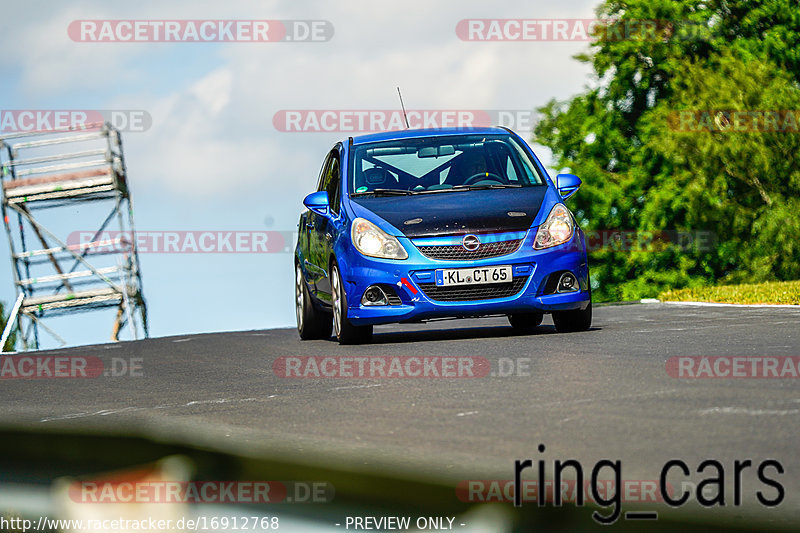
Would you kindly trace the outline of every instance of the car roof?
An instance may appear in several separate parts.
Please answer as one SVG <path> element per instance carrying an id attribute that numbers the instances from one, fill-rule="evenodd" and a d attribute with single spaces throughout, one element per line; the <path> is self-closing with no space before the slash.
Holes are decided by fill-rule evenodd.
<path id="1" fill-rule="evenodd" d="M 492 135 L 503 134 L 508 135 L 509 131 L 503 128 L 497 127 L 485 127 L 467 128 L 460 127 L 456 128 L 416 129 L 399 130 L 383 132 L 364 135 L 353 137 L 353 144 L 357 145 L 375 142 L 389 141 L 414 138 L 419 138 L 443 136 L 484 134 L 485 135 L 494 134 Z"/>

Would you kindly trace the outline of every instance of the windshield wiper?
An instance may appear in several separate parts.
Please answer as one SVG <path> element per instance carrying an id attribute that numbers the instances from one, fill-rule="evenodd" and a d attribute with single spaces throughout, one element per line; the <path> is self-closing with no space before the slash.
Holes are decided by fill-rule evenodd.
<path id="1" fill-rule="evenodd" d="M 498 189 L 509 188 L 520 188 L 523 186 L 520 184 L 501 184 L 497 184 L 475 185 L 458 185 L 454 186 L 454 189 L 467 190 Z"/>
<path id="2" fill-rule="evenodd" d="M 461 192 L 472 190 L 500 189 L 509 188 L 520 188 L 524 186 L 520 184 L 498 184 L 500 183 L 492 185 L 458 185 L 448 188 L 434 189 L 414 191 L 409 191 L 413 194 L 434 194 L 438 193 Z"/>
<path id="3" fill-rule="evenodd" d="M 379 188 L 371 191 L 359 192 L 351 193 L 350 197 L 355 197 L 367 195 L 384 196 L 405 196 L 415 194 L 417 194 L 413 191 L 394 189 L 383 189 Z"/>
<path id="4" fill-rule="evenodd" d="M 382 189 L 381 188 L 370 191 L 358 192 L 351 193 L 349 197 L 359 197 L 368 195 L 381 196 L 403 196 L 423 194 L 429 194 L 475 190 L 499 189 L 510 188 L 520 188 L 524 186 L 520 184 L 498 184 L 488 185 L 457 185 L 451 188 L 447 188 L 428 190 L 424 189 L 418 190 Z"/>

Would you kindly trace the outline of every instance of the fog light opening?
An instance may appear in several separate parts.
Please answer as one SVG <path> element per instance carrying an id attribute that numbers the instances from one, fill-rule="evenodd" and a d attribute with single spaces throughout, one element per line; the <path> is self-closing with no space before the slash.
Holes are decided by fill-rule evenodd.
<path id="1" fill-rule="evenodd" d="M 361 304 L 365 306 L 381 306 L 388 305 L 388 297 L 382 288 L 376 285 L 374 285 L 367 288 L 361 300 Z"/>
<path id="2" fill-rule="evenodd" d="M 562 293 L 575 292 L 579 290 L 579 286 L 576 277 L 570 272 L 566 272 L 561 275 L 558 284 L 556 293 Z"/>

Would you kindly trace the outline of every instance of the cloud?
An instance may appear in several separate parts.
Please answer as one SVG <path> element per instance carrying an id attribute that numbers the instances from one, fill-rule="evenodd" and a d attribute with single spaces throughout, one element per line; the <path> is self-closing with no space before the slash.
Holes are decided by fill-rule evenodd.
<path id="1" fill-rule="evenodd" d="M 454 109 L 521 110 L 543 105 L 551 98 L 567 98 L 587 84 L 589 68 L 572 60 L 573 55 L 586 49 L 585 43 L 481 43 L 460 41 L 455 32 L 457 21 L 466 18 L 590 18 L 597 0 L 568 0 L 537 6 L 527 0 L 494 1 L 476 0 L 349 0 L 345 2 L 272 0 L 197 0 L 192 2 L 76 0 L 66 3 L 33 0 L 8 3 L 0 20 L 0 65 L 6 74 L 0 89 L 3 108 L 147 110 L 153 121 L 148 131 L 124 133 L 125 153 L 140 229 L 263 229 L 290 230 L 295 227 L 303 196 L 313 189 L 325 154 L 344 133 L 281 133 L 271 125 L 274 113 L 288 109 L 399 109 L 395 86 L 401 86 L 407 107 L 414 109 Z M 154 334 L 253 328 L 290 324 L 294 318 L 291 256 L 279 254 L 270 257 L 145 255 L 141 257 Z M 319 19 L 333 22 L 335 37 L 327 43 L 205 44 L 171 43 L 75 43 L 66 35 L 69 22 L 82 19 Z M 69 327 L 87 340 L 96 340 L 96 317 L 83 329 Z M 230 280 L 257 280 L 245 288 L 252 297 L 243 300 L 239 289 L 231 289 Z M 236 313 L 208 313 L 208 309 L 235 309 Z M 13 292 L 5 292 L 2 299 L 13 301 Z M 176 301 L 184 304 L 176 314 Z"/>
<path id="2" fill-rule="evenodd" d="M 195 95 L 201 106 L 205 109 L 213 116 L 217 116 L 230 102 L 233 74 L 230 69 L 218 69 L 196 83 L 189 89 L 191 93 Z"/>
<path id="3" fill-rule="evenodd" d="M 3 55 L 0 64 L 18 69 L 21 74 L 17 83 L 18 92 L 30 97 L 40 98 L 57 95 L 71 89 L 89 87 L 106 91 L 110 87 L 122 87 L 136 78 L 136 68 L 130 68 L 136 57 L 144 54 L 145 50 L 113 44 L 78 43 L 71 41 L 67 33 L 69 22 L 86 16 L 87 11 L 76 5 L 67 5 L 60 9 L 53 10 L 53 4 L 48 4 L 46 9 L 31 10 L 29 4 L 21 3 L 28 9 L 17 18 L 4 13 L 4 22 L 0 36 L 0 48 L 14 53 Z M 106 7 L 91 11 L 96 18 L 112 18 Z"/>
<path id="4" fill-rule="evenodd" d="M 586 43 L 481 43 L 460 41 L 454 32 L 457 21 L 469 17 L 532 17 L 526 2 L 443 2 L 413 1 L 400 3 L 359 0 L 341 3 L 311 2 L 301 7 L 289 2 L 227 4 L 207 1 L 171 6 L 155 3 L 109 7 L 96 1 L 69 5 L 40 20 L 30 18 L 2 39 L 19 41 L 20 90 L 58 99 L 69 88 L 86 88 L 85 97 L 96 99 L 98 109 L 110 106 L 147 110 L 154 119 L 149 132 L 126 135 L 126 147 L 136 154 L 141 183 L 198 197 L 237 193 L 254 186 L 265 187 L 264 168 L 290 181 L 276 185 L 295 195 L 308 186 L 308 179 L 292 182 L 290 176 L 316 176 L 319 162 L 341 133 L 281 133 L 271 125 L 274 113 L 287 109 L 398 109 L 396 86 L 401 86 L 408 109 L 441 109 L 530 110 L 553 97 L 566 98 L 587 82 L 588 68 L 569 59 L 584 48 Z M 229 18 L 233 6 L 237 7 L 237 18 L 324 19 L 335 25 L 335 37 L 327 43 L 236 43 L 225 45 L 188 44 L 75 43 L 67 39 L 66 28 L 70 21 L 82 18 L 136 18 L 146 11 L 149 18 Z M 534 16 L 591 17 L 591 2 L 575 2 L 543 9 Z M 199 65 L 185 74 L 174 61 L 177 56 Z"/>

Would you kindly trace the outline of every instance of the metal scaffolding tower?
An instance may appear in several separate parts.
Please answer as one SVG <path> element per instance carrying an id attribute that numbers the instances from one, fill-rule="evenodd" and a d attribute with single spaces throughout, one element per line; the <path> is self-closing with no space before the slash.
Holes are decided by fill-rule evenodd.
<path id="1" fill-rule="evenodd" d="M 17 294 L 17 302 L 8 318 L 10 327 L 16 317 L 15 327 L 23 349 L 38 349 L 40 327 L 64 343 L 57 333 L 44 322 L 51 317 L 113 307 L 118 308 L 111 332 L 111 340 L 118 340 L 121 329 L 127 324 L 132 339 L 148 336 L 147 318 L 134 227 L 133 209 L 127 178 L 120 133 L 108 124 L 96 123 L 61 129 L 0 135 L 0 182 L 2 186 L 2 214 L 10 246 L 13 280 Z"/>

